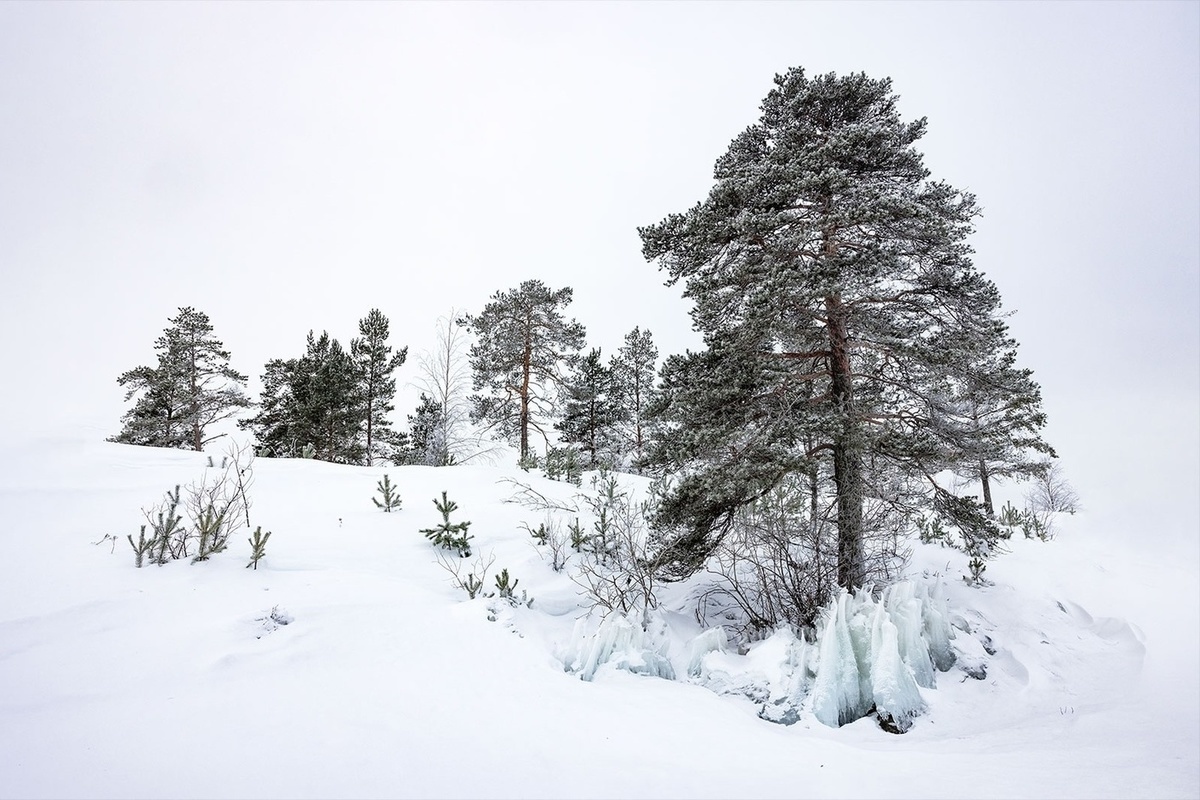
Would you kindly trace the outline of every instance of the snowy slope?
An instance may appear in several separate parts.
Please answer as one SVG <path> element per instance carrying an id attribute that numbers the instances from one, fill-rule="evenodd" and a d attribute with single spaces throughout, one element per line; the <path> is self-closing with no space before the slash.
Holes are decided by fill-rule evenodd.
<path id="1" fill-rule="evenodd" d="M 211 562 L 135 569 L 126 534 L 137 532 L 141 508 L 205 472 L 203 454 L 113 445 L 73 434 L 0 445 L 0 797 L 1194 797 L 1200 795 L 1200 692 L 1197 685 L 1198 571 L 1194 558 L 1139 550 L 1137 531 L 1112 537 L 1084 515 L 1068 519 L 1054 542 L 1018 541 L 987 569 L 995 585 L 978 590 L 962 583 L 962 556 L 935 546 L 918 548 L 910 571 L 915 580 L 942 581 L 956 616 L 959 664 L 922 693 L 929 709 L 903 737 L 889 734 L 867 719 L 834 730 L 807 716 L 789 727 L 761 720 L 758 703 L 686 680 L 687 639 L 701 630 L 682 607 L 669 614 L 668 654 L 681 678 L 672 682 L 603 668 L 590 683 L 563 669 L 583 607 L 575 584 L 546 565 L 521 523 L 536 526 L 542 515 L 511 501 L 515 478 L 567 503 L 576 489 L 501 467 L 361 468 L 294 460 L 256 460 L 252 518 L 274 534 L 259 570 L 248 570 L 246 532 Z M 452 585 L 419 530 L 439 520 L 431 500 L 445 490 L 460 506 L 454 518 L 471 520 L 476 553 L 494 554 L 535 600 L 532 608 L 467 597 Z M 743 656 L 721 655 L 732 675 L 769 681 L 775 643 L 768 639 Z M 385 472 L 400 486 L 404 508 L 389 515 L 371 505 L 376 482 Z M 986 678 L 971 679 L 963 667 L 986 663 Z"/>

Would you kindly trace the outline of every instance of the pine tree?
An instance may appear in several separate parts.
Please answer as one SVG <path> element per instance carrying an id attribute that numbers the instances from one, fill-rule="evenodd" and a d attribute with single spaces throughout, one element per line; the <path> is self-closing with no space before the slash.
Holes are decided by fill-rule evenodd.
<path id="1" fill-rule="evenodd" d="M 625 336 L 624 342 L 610 362 L 614 395 L 620 407 L 620 428 L 622 433 L 623 449 L 632 456 L 633 465 L 641 472 L 651 431 L 646 412 L 654 395 L 657 371 L 658 349 L 654 344 L 649 330 L 644 331 L 636 327 Z"/>
<path id="2" fill-rule="evenodd" d="M 1016 368 L 1016 344 L 1008 338 L 1002 322 L 996 320 L 996 340 L 1004 343 L 968 363 L 968 369 L 951 379 L 952 394 L 932 398 L 931 404 L 936 410 L 931 427 L 950 455 L 946 467 L 970 482 L 978 482 L 982 493 L 982 504 L 989 517 L 996 515 L 990 484 L 997 479 L 1038 477 L 1047 467 L 1046 457 L 1056 458 L 1055 450 L 1040 439 L 1039 430 L 1045 425 L 1046 417 L 1041 405 L 1041 391 L 1030 370 Z"/>
<path id="3" fill-rule="evenodd" d="M 617 436 L 616 427 L 621 418 L 621 410 L 614 395 L 612 371 L 603 363 L 600 350 L 594 348 L 585 356 L 573 360 L 572 370 L 565 383 L 562 418 L 555 426 L 561 433 L 560 439 L 563 443 L 577 445 L 584 457 L 584 463 L 588 469 L 594 469 L 611 455 L 615 449 Z"/>
<path id="4" fill-rule="evenodd" d="M 414 414 L 407 417 L 409 424 L 409 451 L 408 462 L 428 466 L 448 466 L 454 462 L 446 442 L 443 421 L 443 410 L 441 404 L 422 393 Z"/>
<path id="5" fill-rule="evenodd" d="M 308 339 L 308 351 L 301 361 L 300 372 L 306 379 L 300 406 L 301 415 L 313 437 L 309 441 L 315 446 L 317 459 L 346 464 L 359 464 L 363 462 L 365 448 L 359 436 L 364 404 L 357 372 L 353 360 L 336 339 L 331 339 L 325 331 L 318 339 L 310 333 Z"/>
<path id="6" fill-rule="evenodd" d="M 229 418 L 250 404 L 243 392 L 247 377 L 229 367 L 230 354 L 213 335 L 213 328 L 207 315 L 190 307 L 182 307 L 156 342 L 157 367 L 141 366 L 122 374 L 117 383 L 126 388 L 126 401 L 138 396 L 134 406 L 121 418 L 124 424 L 121 432 L 109 440 L 120 443 L 199 450 L 218 436 L 209 436 L 209 426 Z"/>
<path id="7" fill-rule="evenodd" d="M 263 386 L 258 405 L 259 410 L 254 416 L 239 422 L 239 427 L 249 430 L 255 435 L 257 454 L 267 457 L 299 457 L 302 447 L 312 439 L 299 417 L 298 404 L 294 391 L 302 381 L 299 359 L 272 359 L 265 365 L 261 380 Z"/>
<path id="8" fill-rule="evenodd" d="M 389 332 L 389 320 L 377 309 L 371 309 L 367 316 L 360 320 L 358 326 L 360 337 L 351 341 L 350 351 L 357 373 L 359 392 L 363 409 L 364 463 L 369 466 L 378 462 L 386 446 L 388 459 L 394 461 L 399 441 L 387 415 L 394 410 L 396 383 L 392 373 L 406 361 L 407 347 L 394 351 L 387 343 Z"/>
<path id="9" fill-rule="evenodd" d="M 450 550 L 458 550 L 461 557 L 465 558 L 471 555 L 469 540 L 475 537 L 467 533 L 468 529 L 472 523 L 468 521 L 450 523 L 450 516 L 458 507 L 456 502 L 448 500 L 447 491 L 442 491 L 440 501 L 436 498 L 432 501 L 442 517 L 442 521 L 433 528 L 420 530 L 431 542 L 440 547 Z"/>
<path id="10" fill-rule="evenodd" d="M 553 291 L 537 280 L 528 280 L 512 291 L 495 293 L 478 317 L 467 315 L 460 320 L 477 335 L 469 357 L 473 372 L 472 421 L 483 425 L 518 446 L 521 461 L 527 460 L 530 452 L 529 436 L 531 428 L 548 440 L 546 426 L 554 414 L 555 404 L 563 382 L 563 367 L 569 357 L 582 348 L 585 334 L 584 326 L 563 316 L 563 310 L 571 302 L 573 290 L 569 287 Z"/>
<path id="11" fill-rule="evenodd" d="M 988 371 L 984 354 L 1013 349 L 1001 321 L 999 292 L 972 265 L 966 240 L 978 211 L 973 197 L 932 179 L 914 145 L 925 132 L 925 121 L 901 122 L 890 82 L 861 75 L 806 77 L 801 68 L 777 77 L 757 123 L 738 136 L 715 165 L 715 184 L 706 201 L 640 230 L 646 258 L 657 261 L 695 302 L 692 319 L 705 338 L 706 350 L 667 359 L 657 411 L 669 427 L 651 455 L 660 466 L 679 470 L 682 478 L 661 507 L 656 524 L 693 569 L 714 548 L 744 508 L 793 474 L 809 476 L 816 488 L 815 516 L 829 507 L 836 530 L 835 561 L 839 586 L 861 588 L 879 573 L 868 545 L 876 535 L 893 536 L 933 512 L 972 535 L 989 520 L 973 497 L 956 497 L 935 479 L 940 470 L 973 462 L 1017 462 L 999 443 L 1004 436 L 967 438 L 946 412 L 962 400 Z M 1022 449 L 1038 448 L 1039 410 L 1024 417 Z M 1004 401 L 1005 390 L 998 386 L 987 402 Z M 1038 397 L 1027 392 L 1026 406 L 1036 410 Z"/>
<path id="12" fill-rule="evenodd" d="M 302 457 L 309 446 L 317 459 L 340 463 L 361 464 L 365 457 L 365 446 L 360 436 L 365 410 L 357 369 L 350 355 L 324 331 L 319 338 L 309 331 L 305 356 L 298 359 L 269 361 L 262 377 L 263 389 L 259 414 L 238 424 L 256 435 L 258 454 L 270 457 Z"/>

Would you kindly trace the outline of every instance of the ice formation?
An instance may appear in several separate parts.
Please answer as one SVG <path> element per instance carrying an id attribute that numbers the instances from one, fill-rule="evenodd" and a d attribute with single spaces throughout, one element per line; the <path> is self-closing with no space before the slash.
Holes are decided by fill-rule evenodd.
<path id="1" fill-rule="evenodd" d="M 869 713 L 870 697 L 864 697 L 862 680 L 866 665 L 860 661 L 851 630 L 851 619 L 855 616 L 860 601 L 843 591 L 826 610 L 823 630 L 820 636 L 817 675 L 812 694 L 814 715 L 824 724 L 835 728 Z"/>
<path id="2" fill-rule="evenodd" d="M 674 666 L 664 652 L 666 644 L 656 647 L 652 643 L 652 638 L 662 638 L 648 636 L 640 625 L 619 614 L 613 614 L 602 620 L 596 631 L 589 636 L 581 636 L 581 626 L 576 627 L 576 638 L 580 643 L 575 661 L 581 679 L 591 681 L 600 667 L 606 664 L 637 674 L 643 674 L 673 680 L 675 676 Z"/>
<path id="3" fill-rule="evenodd" d="M 813 644 L 785 627 L 752 646 L 744 657 L 728 651 L 727 633 L 720 626 L 706 630 L 687 643 L 686 678 L 722 694 L 742 695 L 761 705 L 760 716 L 777 722 L 793 723 L 806 706 L 820 722 L 835 728 L 874 713 L 888 730 L 905 731 L 926 707 L 920 688 L 935 689 L 937 670 L 947 671 L 955 662 L 949 614 L 939 588 L 905 581 L 887 587 L 877 601 L 870 590 L 852 594 L 844 591 L 824 609 Z M 576 645 L 564 663 L 584 680 L 592 680 L 602 666 L 674 680 L 676 671 L 666 652 L 670 639 L 662 619 L 653 619 L 647 629 L 624 616 L 613 613 L 588 634 L 581 620 L 573 638 Z"/>
<path id="4" fill-rule="evenodd" d="M 862 717 L 875 710 L 882 722 L 899 731 L 906 730 L 925 706 L 918 687 L 935 688 L 935 670 L 948 670 L 955 662 L 945 601 L 935 589 L 934 595 L 906 580 L 888 587 L 877 603 L 868 590 L 855 595 L 843 592 L 826 609 L 818 635 L 819 649 L 816 677 L 811 693 L 813 714 L 824 724 L 836 727 Z"/>
<path id="5" fill-rule="evenodd" d="M 702 676 L 704 657 L 711 652 L 718 652 L 722 653 L 726 652 L 727 635 L 724 629 L 719 626 L 705 631 L 690 642 L 689 649 L 689 660 L 687 670 L 688 677 L 697 678 Z"/>

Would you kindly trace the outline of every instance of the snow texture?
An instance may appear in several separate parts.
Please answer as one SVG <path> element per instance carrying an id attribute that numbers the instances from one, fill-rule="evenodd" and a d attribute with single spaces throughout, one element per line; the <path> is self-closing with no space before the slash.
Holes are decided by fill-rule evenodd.
<path id="1" fill-rule="evenodd" d="M 908 579 L 878 593 L 837 597 L 817 632 L 777 631 L 759 640 L 738 640 L 694 618 L 695 585 L 664 585 L 648 628 L 615 614 L 601 623 L 566 570 L 557 573 L 521 526 L 543 516 L 512 501 L 513 479 L 566 506 L 578 489 L 512 468 L 387 468 L 406 501 L 404 510 L 384 514 L 370 500 L 385 470 L 289 459 L 256 460 L 251 522 L 273 532 L 264 560 L 250 571 L 245 533 L 207 562 L 135 568 L 126 534 L 137 532 L 140 508 L 203 473 L 208 454 L 110 444 L 89 430 L 0 445 L 0 797 L 929 797 L 1195 797 L 1200 795 L 1200 701 L 1197 690 L 1197 565 L 1145 550 L 1132 538 L 1082 514 L 1064 520 L 1054 542 L 1017 540 L 987 568 L 991 586 L 967 585 L 965 557 L 943 547 L 916 544 Z M 430 500 L 446 489 L 473 523 L 478 553 L 506 569 L 536 601 L 530 608 L 467 595 L 454 585 L 419 530 L 437 520 Z"/>

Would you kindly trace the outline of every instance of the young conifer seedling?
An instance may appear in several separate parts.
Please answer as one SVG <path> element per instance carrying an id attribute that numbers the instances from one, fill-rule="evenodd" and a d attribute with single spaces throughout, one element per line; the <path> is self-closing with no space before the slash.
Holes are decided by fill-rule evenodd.
<path id="1" fill-rule="evenodd" d="M 253 537 L 248 540 L 252 548 L 251 561 L 247 564 L 247 568 L 252 568 L 256 571 L 258 562 L 265 556 L 265 546 L 271 535 L 270 531 L 263 533 L 260 526 L 257 526 L 254 532 Z"/>
<path id="2" fill-rule="evenodd" d="M 457 509 L 457 503 L 448 500 L 446 491 L 441 492 L 441 501 L 433 499 L 435 506 L 442 515 L 443 520 L 436 528 L 426 529 L 420 529 L 422 533 L 435 544 L 447 550 L 458 550 L 461 557 L 467 558 L 471 555 L 469 540 L 474 537 L 468 534 L 467 530 L 471 523 L 467 521 L 455 523 L 450 523 L 450 514 Z"/>
<path id="3" fill-rule="evenodd" d="M 387 512 L 400 509 L 402 501 L 394 485 L 390 483 L 390 478 L 386 473 L 377 484 L 377 490 L 382 498 L 372 498 L 373 504 Z"/>

